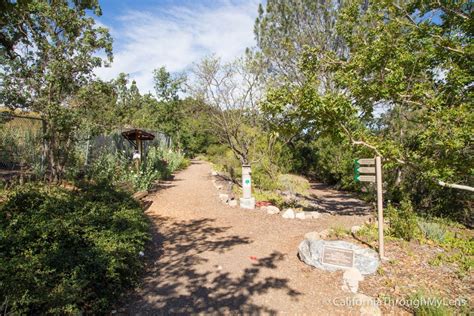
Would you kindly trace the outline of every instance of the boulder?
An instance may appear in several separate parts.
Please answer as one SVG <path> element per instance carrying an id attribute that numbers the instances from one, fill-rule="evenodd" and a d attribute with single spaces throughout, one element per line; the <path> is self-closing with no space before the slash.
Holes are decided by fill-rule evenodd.
<path id="1" fill-rule="evenodd" d="M 295 214 L 295 218 L 303 220 L 305 219 L 305 212 L 296 212 Z"/>
<path id="2" fill-rule="evenodd" d="M 345 291 L 351 292 L 353 293 L 357 293 L 359 286 L 359 282 L 364 280 L 364 278 L 358 269 L 354 268 L 350 268 L 345 271 L 343 275 L 343 285 L 342 289 Z"/>
<path id="3" fill-rule="evenodd" d="M 282 217 L 286 219 L 294 219 L 295 217 L 295 213 L 293 209 L 289 208 L 290 209 L 287 209 L 283 212 Z"/>
<path id="4" fill-rule="evenodd" d="M 320 234 L 317 232 L 309 232 L 310 233 L 306 233 L 304 236 L 305 239 L 317 239 L 315 240 L 321 239 Z"/>
<path id="5" fill-rule="evenodd" d="M 267 214 L 276 214 L 280 213 L 280 209 L 278 207 L 271 205 L 266 206 L 262 207 L 263 210 L 267 212 Z"/>
<path id="6" fill-rule="evenodd" d="M 234 207 L 238 206 L 238 204 L 237 200 L 233 199 L 229 201 L 228 204 L 229 206 Z"/>
<path id="7" fill-rule="evenodd" d="M 218 172 L 214 171 L 211 172 L 212 176 L 217 176 L 218 174 Z"/>
<path id="8" fill-rule="evenodd" d="M 364 247 L 362 247 L 352 243 L 344 241 L 328 241 L 320 239 L 305 239 L 300 244 L 298 248 L 298 254 L 300 259 L 307 264 L 317 268 L 329 271 L 344 270 L 348 268 L 340 266 L 324 263 L 322 262 L 323 250 L 326 246 L 354 251 L 354 262 L 353 267 L 358 269 L 362 275 L 366 275 L 375 273 L 379 265 L 378 253 L 371 249 Z"/>
<path id="9" fill-rule="evenodd" d="M 331 232 L 327 229 L 326 229 L 319 232 L 315 232 L 315 231 L 307 233 L 304 236 L 305 239 L 316 239 L 314 240 L 324 239 L 328 237 L 330 233 Z"/>

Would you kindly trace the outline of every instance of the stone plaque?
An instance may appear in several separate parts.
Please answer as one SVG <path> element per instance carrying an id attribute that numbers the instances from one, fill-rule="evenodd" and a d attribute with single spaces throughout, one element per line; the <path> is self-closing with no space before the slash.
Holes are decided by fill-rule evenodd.
<path id="1" fill-rule="evenodd" d="M 354 265 L 354 250 L 334 247 L 324 246 L 323 250 L 322 263 L 327 264 L 344 267 L 352 268 Z"/>

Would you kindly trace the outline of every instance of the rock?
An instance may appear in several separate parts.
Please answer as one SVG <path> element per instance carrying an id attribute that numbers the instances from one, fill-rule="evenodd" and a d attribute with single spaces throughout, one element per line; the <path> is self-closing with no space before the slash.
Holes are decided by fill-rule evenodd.
<path id="1" fill-rule="evenodd" d="M 310 233 L 306 233 L 304 236 L 305 239 L 317 239 L 315 240 L 321 239 L 320 234 L 317 232 L 309 232 Z"/>
<path id="2" fill-rule="evenodd" d="M 211 172 L 212 176 L 217 176 L 218 174 L 218 172 L 214 171 Z"/>
<path id="3" fill-rule="evenodd" d="M 267 205 L 269 206 L 265 206 L 261 208 L 267 212 L 267 214 L 276 214 L 280 213 L 280 209 L 278 207 L 271 205 Z"/>
<path id="4" fill-rule="evenodd" d="M 229 195 L 227 194 L 219 194 L 219 198 L 222 202 L 227 203 L 228 203 L 229 199 Z"/>
<path id="5" fill-rule="evenodd" d="M 237 200 L 233 199 L 229 201 L 228 204 L 228 205 L 232 207 L 236 207 L 238 204 Z"/>
<path id="6" fill-rule="evenodd" d="M 315 232 L 315 231 L 307 233 L 304 236 L 305 239 L 313 239 L 317 240 L 326 238 L 329 236 L 330 232 L 328 229 L 326 229 L 320 232 Z"/>
<path id="7" fill-rule="evenodd" d="M 356 306 L 360 306 L 360 315 L 363 316 L 382 316 L 382 313 L 375 299 L 369 296 L 359 293 L 353 297 L 353 300 L 356 305 Z"/>
<path id="8" fill-rule="evenodd" d="M 142 199 L 148 195 L 148 191 L 139 191 L 135 193 L 134 193 L 132 197 L 136 200 L 138 201 Z"/>
<path id="9" fill-rule="evenodd" d="M 290 209 L 287 209 L 283 212 L 282 217 L 286 219 L 294 219 L 295 217 L 295 213 L 293 209 L 289 208 Z"/>
<path id="10" fill-rule="evenodd" d="M 355 234 L 363 227 L 359 226 L 352 226 L 351 229 L 351 233 L 354 234 Z"/>
<path id="11" fill-rule="evenodd" d="M 345 271 L 343 275 L 343 285 L 342 289 L 345 291 L 348 291 L 353 293 L 357 293 L 359 285 L 359 282 L 364 280 L 364 278 L 358 269 L 354 268 L 350 268 Z"/>
<path id="12" fill-rule="evenodd" d="M 298 254 L 300 259 L 307 264 L 323 270 L 332 271 L 347 269 L 347 267 L 342 267 L 326 264 L 322 262 L 323 250 L 325 246 L 345 249 L 354 251 L 354 262 L 353 267 L 356 268 L 364 275 L 375 273 L 379 265 L 378 253 L 371 249 L 359 246 L 349 242 L 343 241 L 328 241 L 320 239 L 305 239 L 300 244 L 298 248 Z"/>
<path id="13" fill-rule="evenodd" d="M 303 220 L 305 219 L 305 212 L 296 212 L 295 214 L 295 218 Z"/>
<path id="14" fill-rule="evenodd" d="M 304 212 L 305 214 L 305 218 L 312 219 L 317 219 L 321 217 L 321 214 L 317 212 L 311 211 L 313 212 Z"/>

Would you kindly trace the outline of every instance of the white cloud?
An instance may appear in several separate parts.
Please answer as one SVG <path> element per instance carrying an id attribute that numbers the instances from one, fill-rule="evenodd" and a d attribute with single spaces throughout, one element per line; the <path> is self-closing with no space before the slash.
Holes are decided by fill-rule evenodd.
<path id="1" fill-rule="evenodd" d="M 111 32 L 114 39 L 114 61 L 111 68 L 101 68 L 96 71 L 97 75 L 103 79 L 108 80 L 114 78 L 121 72 L 129 73 L 132 79 L 136 80 L 141 92 L 153 91 L 152 70 L 161 66 L 166 66 L 167 70 L 173 72 L 181 72 L 187 70 L 193 63 L 210 54 L 215 54 L 226 61 L 242 55 L 246 47 L 254 46 L 253 24 L 257 13 L 258 0 L 250 0 L 246 2 L 233 3 L 229 1 L 219 2 L 210 7 L 195 4 L 191 6 L 175 6 L 157 10 L 153 12 L 129 12 L 125 15 L 117 18 L 117 24 L 113 26 Z"/>

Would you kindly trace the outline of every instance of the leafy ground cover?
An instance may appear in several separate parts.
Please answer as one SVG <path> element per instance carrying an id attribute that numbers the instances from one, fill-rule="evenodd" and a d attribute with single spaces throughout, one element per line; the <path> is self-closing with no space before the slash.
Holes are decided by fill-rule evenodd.
<path id="1" fill-rule="evenodd" d="M 118 190 L 106 183 L 83 186 L 72 190 L 42 185 L 28 185 L 11 192 L 8 199 L 0 208 L 0 294 L 2 310 L 14 314 L 71 313 L 101 313 L 106 312 L 115 299 L 126 289 L 134 285 L 142 267 L 140 252 L 144 249 L 145 242 L 149 239 L 148 222 L 139 205 L 129 194 Z"/>
<path id="2" fill-rule="evenodd" d="M 474 253 L 474 244 L 473 231 L 461 225 L 438 219 L 427 219 L 414 217 L 413 233 L 409 241 L 400 237 L 400 232 L 396 230 L 399 224 L 384 229 L 386 234 L 385 247 L 386 256 L 390 259 L 374 274 L 361 283 L 362 292 L 378 298 L 386 302 L 416 302 L 416 305 L 404 306 L 408 311 L 420 315 L 447 315 L 455 313 L 468 314 L 474 298 L 469 285 L 473 283 Z M 375 249 L 377 249 L 377 228 L 375 224 L 368 224 L 352 236 Z M 349 231 L 344 234 L 339 233 L 339 237 L 350 236 Z"/>

